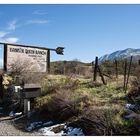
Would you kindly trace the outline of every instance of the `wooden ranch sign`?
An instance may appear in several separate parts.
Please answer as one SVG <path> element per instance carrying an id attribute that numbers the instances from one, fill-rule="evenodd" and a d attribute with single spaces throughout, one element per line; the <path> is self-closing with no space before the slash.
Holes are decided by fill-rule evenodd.
<path id="1" fill-rule="evenodd" d="M 21 64 L 26 64 L 26 67 L 30 66 L 29 67 L 29 71 L 36 72 L 49 72 L 50 70 L 50 51 L 55 51 L 57 54 L 62 55 L 63 55 L 63 52 L 64 48 L 62 47 L 58 47 L 55 49 L 43 47 L 32 46 L 22 45 L 14 44 L 4 43 L 0 42 L 0 44 L 4 45 L 4 70 L 8 72 L 12 72 L 12 67 L 14 63 L 18 64 L 23 65 Z"/>
<path id="2" fill-rule="evenodd" d="M 34 67 L 34 72 L 47 72 L 47 63 L 50 63 L 47 60 L 48 50 L 39 48 L 35 48 L 19 46 L 9 45 L 5 45 L 5 49 L 6 63 L 6 71 L 12 71 L 12 65 L 15 63 L 25 63 L 30 65 L 30 68 Z"/>

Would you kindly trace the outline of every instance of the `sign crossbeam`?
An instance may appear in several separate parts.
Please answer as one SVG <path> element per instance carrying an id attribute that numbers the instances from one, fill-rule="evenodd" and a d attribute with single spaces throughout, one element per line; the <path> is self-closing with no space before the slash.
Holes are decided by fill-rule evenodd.
<path id="1" fill-rule="evenodd" d="M 56 49 L 43 47 L 34 46 L 28 45 L 22 45 L 18 44 L 6 43 L 0 42 L 0 44 L 5 45 L 19 46 L 24 47 L 29 47 L 33 48 L 44 49 L 42 50 L 46 49 L 44 50 L 56 51 L 56 53 L 58 54 L 62 54 L 63 56 L 63 51 L 64 47 L 57 47 Z M 59 53 L 57 53 L 58 52 L 59 50 Z"/>

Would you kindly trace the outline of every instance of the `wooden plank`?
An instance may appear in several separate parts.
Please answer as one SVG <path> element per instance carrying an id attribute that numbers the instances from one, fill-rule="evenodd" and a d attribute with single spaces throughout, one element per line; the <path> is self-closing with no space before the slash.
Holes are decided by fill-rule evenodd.
<path id="1" fill-rule="evenodd" d="M 102 72 L 102 75 L 108 77 L 108 78 L 112 79 L 112 77 Z M 99 72 L 98 68 L 97 71 L 98 72 Z"/>
<path id="2" fill-rule="evenodd" d="M 0 44 L 4 45 L 5 47 L 5 45 L 18 46 L 26 47 L 30 48 L 34 48 L 46 50 L 56 51 L 56 49 L 49 48 L 36 46 L 27 45 L 23 45 L 21 44 L 22 45 L 18 44 L 6 43 L 0 42 Z"/>
<path id="3" fill-rule="evenodd" d="M 102 73 L 102 71 L 98 65 L 97 69 L 98 67 L 99 74 L 104 85 L 108 84 L 106 83 L 104 77 Z"/>
<path id="4" fill-rule="evenodd" d="M 31 88 L 41 88 L 41 85 L 39 84 L 24 84 L 24 88 L 26 89 Z"/>

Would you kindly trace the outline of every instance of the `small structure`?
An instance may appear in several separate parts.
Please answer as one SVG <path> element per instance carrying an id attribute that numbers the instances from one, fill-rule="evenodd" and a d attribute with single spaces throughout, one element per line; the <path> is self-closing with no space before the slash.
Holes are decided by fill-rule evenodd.
<path id="1" fill-rule="evenodd" d="M 20 90 L 21 99 L 22 97 L 24 101 L 24 114 L 28 114 L 29 113 L 31 109 L 30 100 L 33 98 L 35 98 L 41 95 L 41 86 L 38 84 L 25 84 L 22 89 L 23 90 Z"/>
<path id="2" fill-rule="evenodd" d="M 37 97 L 41 95 L 41 86 L 38 84 L 25 84 L 22 91 L 22 98 L 33 98 Z"/>

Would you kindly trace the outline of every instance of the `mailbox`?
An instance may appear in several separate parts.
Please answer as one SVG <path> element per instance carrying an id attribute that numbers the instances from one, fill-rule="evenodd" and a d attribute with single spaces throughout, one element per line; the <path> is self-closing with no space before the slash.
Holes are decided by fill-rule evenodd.
<path id="1" fill-rule="evenodd" d="M 33 98 L 37 97 L 41 95 L 41 86 L 38 84 L 24 84 L 24 86 L 22 92 L 22 97 L 27 99 L 28 98 Z"/>

